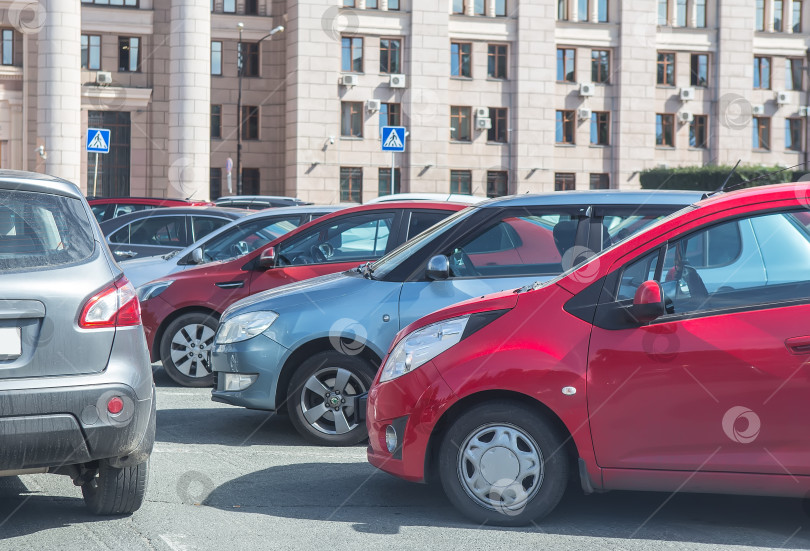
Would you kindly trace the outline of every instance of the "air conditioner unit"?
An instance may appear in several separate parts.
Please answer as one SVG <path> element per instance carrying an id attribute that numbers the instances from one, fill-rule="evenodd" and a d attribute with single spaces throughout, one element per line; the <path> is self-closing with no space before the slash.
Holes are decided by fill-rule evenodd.
<path id="1" fill-rule="evenodd" d="M 381 100 L 376 100 L 372 99 L 374 100 L 368 100 L 366 104 L 367 110 L 370 112 L 377 112 L 380 110 L 381 106 Z"/>
<path id="2" fill-rule="evenodd" d="M 784 105 L 790 102 L 790 95 L 788 92 L 782 91 L 777 91 L 776 94 L 776 103 L 779 105 Z"/>
<path id="3" fill-rule="evenodd" d="M 593 83 L 581 83 L 579 89 L 579 95 L 582 97 L 589 97 L 594 95 L 595 88 Z"/>
<path id="4" fill-rule="evenodd" d="M 587 108 L 581 108 L 577 110 L 578 119 L 581 120 L 587 120 L 591 119 L 592 115 L 592 110 Z"/>
<path id="5" fill-rule="evenodd" d="M 479 130 L 488 130 L 492 128 L 492 122 L 490 118 L 477 118 L 476 121 L 476 128 Z"/>
<path id="6" fill-rule="evenodd" d="M 683 111 L 685 112 L 679 112 L 678 115 L 678 120 L 682 123 L 689 123 L 693 122 L 694 118 L 694 116 L 691 112 L 687 112 Z"/>
<path id="7" fill-rule="evenodd" d="M 752 108 L 752 115 L 757 115 L 755 116 L 764 115 L 765 111 L 764 105 L 759 104 L 761 105 L 753 105 Z"/>
<path id="8" fill-rule="evenodd" d="M 810 115 L 810 107 L 806 106 L 800 106 L 798 111 L 800 117 L 806 117 Z"/>
<path id="9" fill-rule="evenodd" d="M 103 85 L 108 85 L 112 83 L 112 74 L 109 72 L 104 72 L 100 71 L 96 73 L 96 84 Z"/>
<path id="10" fill-rule="evenodd" d="M 476 108 L 475 113 L 476 118 L 485 119 L 490 117 L 489 108 L 485 107 L 480 107 Z"/>
<path id="11" fill-rule="evenodd" d="M 389 81 L 389 86 L 392 88 L 406 88 L 406 76 L 402 74 L 391 74 Z"/>
<path id="12" fill-rule="evenodd" d="M 359 78 L 358 75 L 352 74 L 344 74 L 340 76 L 340 83 L 342 86 L 351 87 L 357 86 L 359 82 Z"/>
<path id="13" fill-rule="evenodd" d="M 679 94 L 681 101 L 690 101 L 695 99 L 695 88 L 691 87 L 680 88 L 680 92 Z"/>

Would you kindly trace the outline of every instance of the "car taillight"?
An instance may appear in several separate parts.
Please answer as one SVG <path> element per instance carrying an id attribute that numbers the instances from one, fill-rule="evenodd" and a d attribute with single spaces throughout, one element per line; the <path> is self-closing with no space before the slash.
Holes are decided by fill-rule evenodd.
<path id="1" fill-rule="evenodd" d="M 84 329 L 109 328 L 141 325 L 141 315 L 139 302 L 134 287 L 125 277 L 121 277 L 89 299 L 82 310 L 79 320 L 79 326 Z"/>

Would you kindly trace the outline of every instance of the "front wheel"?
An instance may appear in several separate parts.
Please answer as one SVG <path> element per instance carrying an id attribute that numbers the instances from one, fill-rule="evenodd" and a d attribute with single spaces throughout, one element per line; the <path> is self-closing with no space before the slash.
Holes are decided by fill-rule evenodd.
<path id="1" fill-rule="evenodd" d="M 449 427 L 441 443 L 438 468 L 442 485 L 450 501 L 466 516 L 478 522 L 506 526 L 520 526 L 543 517 L 552 511 L 560 501 L 567 484 L 570 466 L 563 442 L 557 431 L 545 418 L 523 405 L 509 402 L 492 402 L 477 406 L 463 414 Z"/>
<path id="2" fill-rule="evenodd" d="M 160 352 L 163 367 L 169 377 L 182 386 L 191 387 L 208 387 L 213 385 L 213 376 L 209 362 L 209 353 L 212 346 L 218 323 L 217 318 L 212 314 L 200 312 L 192 312 L 180 316 L 167 327 L 161 339 Z"/>
<path id="3" fill-rule="evenodd" d="M 369 390 L 376 372 L 373 365 L 362 357 L 345 355 L 337 352 L 320 352 L 302 363 L 293 376 L 288 389 L 287 406 L 293 425 L 299 433 L 312 442 L 323 445 L 344 446 L 356 444 L 367 438 L 367 430 L 365 424 L 356 421 L 357 396 Z"/>
<path id="4" fill-rule="evenodd" d="M 114 515 L 131 514 L 140 508 L 143 502 L 147 483 L 148 467 L 148 461 L 136 465 L 119 469 L 104 463 L 99 467 L 98 475 L 81 486 L 86 506 L 96 515 Z"/>

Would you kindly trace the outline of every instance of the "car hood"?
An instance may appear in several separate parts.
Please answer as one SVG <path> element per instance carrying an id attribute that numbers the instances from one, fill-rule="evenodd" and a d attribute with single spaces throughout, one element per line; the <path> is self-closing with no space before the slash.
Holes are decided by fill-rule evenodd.
<path id="1" fill-rule="evenodd" d="M 167 260 L 161 256 L 154 256 L 122 261 L 118 263 L 124 271 L 125 275 L 135 287 L 139 287 L 157 278 L 167 275 L 175 265 L 177 256 Z"/>

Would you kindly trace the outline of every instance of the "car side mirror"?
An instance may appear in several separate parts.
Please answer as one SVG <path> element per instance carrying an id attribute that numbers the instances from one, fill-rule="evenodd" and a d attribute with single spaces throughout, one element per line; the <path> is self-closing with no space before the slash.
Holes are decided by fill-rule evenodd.
<path id="1" fill-rule="evenodd" d="M 438 255 L 431 258 L 428 262 L 426 270 L 426 277 L 431 280 L 444 280 L 449 278 L 450 272 L 450 266 L 448 258 L 443 255 Z"/>
<path id="2" fill-rule="evenodd" d="M 664 315 L 666 311 L 662 289 L 660 284 L 655 281 L 644 281 L 636 291 L 631 312 L 632 316 L 638 321 L 642 323 L 649 323 Z"/>
<path id="3" fill-rule="evenodd" d="M 192 251 L 190 259 L 192 264 L 199 265 L 204 263 L 204 260 L 202 247 L 198 247 Z"/>
<path id="4" fill-rule="evenodd" d="M 261 253 L 259 259 L 258 264 L 260 268 L 265 270 L 275 268 L 277 264 L 277 255 L 274 247 L 269 247 Z"/>

